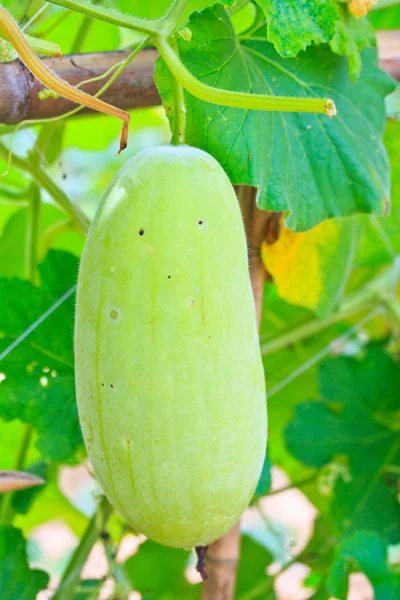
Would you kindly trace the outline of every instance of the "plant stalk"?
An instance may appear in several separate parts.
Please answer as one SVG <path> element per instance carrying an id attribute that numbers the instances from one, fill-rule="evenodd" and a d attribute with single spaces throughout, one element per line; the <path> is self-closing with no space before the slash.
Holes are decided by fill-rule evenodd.
<path id="1" fill-rule="evenodd" d="M 201 82 L 186 68 L 176 54 L 167 39 L 162 37 L 155 37 L 154 42 L 159 52 L 173 75 L 177 80 L 189 93 L 203 101 L 224 106 L 247 109 L 286 112 L 303 112 L 324 113 L 331 117 L 336 115 L 336 108 L 332 99 L 301 98 L 285 97 L 263 95 L 226 90 L 212 87 Z"/>
<path id="2" fill-rule="evenodd" d="M 72 217 L 77 226 L 78 231 L 85 235 L 89 226 L 89 221 L 76 205 L 73 204 L 63 190 L 57 186 L 55 182 L 50 178 L 40 165 L 31 163 L 29 160 L 25 160 L 13 154 L 12 159 L 15 167 L 30 174 L 36 183 L 50 194 L 55 201 L 58 207 L 64 212 Z M 7 161 L 9 157 L 10 151 L 0 142 L 0 157 Z"/>
<path id="3" fill-rule="evenodd" d="M 172 134 L 171 143 L 174 145 L 184 144 L 185 138 L 186 114 L 184 91 L 182 85 L 173 77 L 172 86 L 172 90 L 174 106 L 174 129 Z M 173 43 L 174 50 L 179 59 L 179 50 L 175 39 Z"/>
<path id="4" fill-rule="evenodd" d="M 31 186 L 30 195 L 28 219 L 26 235 L 26 259 L 25 264 L 26 276 L 28 280 L 35 284 L 37 283 L 37 277 L 36 270 L 38 254 L 40 217 L 41 201 L 40 189 L 34 182 Z"/>
<path id="5" fill-rule="evenodd" d="M 75 592 L 80 580 L 81 571 L 93 547 L 97 541 L 112 511 L 112 508 L 107 499 L 103 497 L 94 515 L 91 519 L 83 536 L 78 546 L 72 555 L 63 575 L 58 588 L 51 600 L 70 600 L 75 596 Z"/>

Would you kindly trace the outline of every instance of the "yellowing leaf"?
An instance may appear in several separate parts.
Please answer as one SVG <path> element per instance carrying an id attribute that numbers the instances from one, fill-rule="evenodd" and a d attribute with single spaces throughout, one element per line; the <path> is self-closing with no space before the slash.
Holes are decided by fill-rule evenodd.
<path id="1" fill-rule="evenodd" d="M 264 242 L 262 248 L 262 257 L 266 268 L 273 278 L 280 297 L 291 303 L 305 307 L 315 311 L 320 317 L 324 317 L 332 311 L 341 299 L 352 263 L 358 234 L 358 227 L 355 219 L 337 219 L 324 222 L 309 231 L 302 233 L 291 231 L 282 224 L 279 240 L 272 245 L 268 245 Z"/>
<path id="2" fill-rule="evenodd" d="M 378 0 L 349 0 L 349 10 L 356 18 L 366 15 L 372 6 L 376 4 Z"/>

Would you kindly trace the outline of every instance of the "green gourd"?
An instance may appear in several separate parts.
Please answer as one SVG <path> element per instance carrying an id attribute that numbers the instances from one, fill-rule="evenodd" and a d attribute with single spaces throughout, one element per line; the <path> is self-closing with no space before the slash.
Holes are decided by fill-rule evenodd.
<path id="1" fill-rule="evenodd" d="M 245 235 L 239 207 L 233 188 L 220 165 L 208 154 L 195 148 L 163 146 L 140 151 L 120 170 L 101 203 L 89 233 L 81 261 L 78 284 L 75 339 L 77 399 L 82 430 L 95 475 L 115 509 L 138 531 L 161 544 L 186 548 L 209 544 L 226 533 L 237 521 L 253 495 L 263 465 L 267 432 L 265 384 L 257 331 L 254 302 L 249 276 Z"/>

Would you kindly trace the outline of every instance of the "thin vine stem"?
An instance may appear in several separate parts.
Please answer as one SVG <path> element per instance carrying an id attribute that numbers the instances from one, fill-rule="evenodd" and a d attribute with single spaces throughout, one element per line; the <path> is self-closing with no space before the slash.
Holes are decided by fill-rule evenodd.
<path id="1" fill-rule="evenodd" d="M 86 0 L 47 0 L 51 3 L 85 15 L 89 17 L 105 21 L 111 24 L 141 32 L 151 36 L 160 33 L 161 20 L 152 21 L 123 14 L 117 11 L 98 6 Z"/>
<path id="2" fill-rule="evenodd" d="M 71 54 L 75 54 L 81 52 L 83 45 L 85 42 L 92 26 L 94 22 L 90 17 L 84 16 L 81 24 L 72 46 L 70 52 Z M 98 5 L 100 0 L 93 0 L 93 4 Z"/>
<path id="3" fill-rule="evenodd" d="M 189 4 L 190 0 L 175 0 L 165 16 L 161 21 L 163 22 L 164 28 L 166 35 L 172 34 L 175 30 L 183 13 Z M 162 35 L 162 31 L 158 31 Z"/>
<path id="4" fill-rule="evenodd" d="M 56 237 L 63 233 L 73 231 L 75 230 L 74 224 L 71 219 L 64 219 L 51 224 L 44 232 L 42 236 L 38 252 L 38 256 L 39 260 L 43 259 L 51 247 L 53 242 Z"/>
<path id="5" fill-rule="evenodd" d="M 27 205 L 28 201 L 29 189 L 26 188 L 22 189 L 15 189 L 5 186 L 0 185 L 0 202 L 1 204 L 4 200 L 8 200 L 11 205 Z"/>
<path id="6" fill-rule="evenodd" d="M 58 44 L 45 40 L 40 39 L 36 37 L 27 34 L 23 34 L 31 48 L 40 54 L 44 56 L 55 56 L 61 59 L 62 55 L 60 47 Z M 0 31 L 0 37 L 6 41 L 11 44 L 7 36 Z"/>
<path id="7" fill-rule="evenodd" d="M 285 486 L 269 492 L 261 498 L 265 498 L 285 492 L 289 490 L 296 489 L 304 486 L 316 480 L 319 475 L 319 471 L 316 472 L 300 480 L 292 482 Z"/>
<path id="8" fill-rule="evenodd" d="M 299 98 L 271 96 L 226 90 L 212 87 L 203 83 L 193 76 L 176 55 L 172 47 L 166 38 L 156 37 L 154 42 L 159 52 L 173 75 L 177 80 L 189 93 L 203 101 L 224 106 L 258 110 L 293 112 L 305 112 L 324 113 L 331 117 L 336 114 L 336 107 L 332 99 Z"/>
<path id="9" fill-rule="evenodd" d="M 227 13 L 231 16 L 237 13 L 238 12 L 248 4 L 249 4 L 250 0 L 238 0 L 237 2 L 230 7 L 227 8 Z"/>
<path id="10" fill-rule="evenodd" d="M 174 32 L 184 11 L 191 0 L 175 0 L 166 15 L 158 19 L 150 20 L 123 14 L 117 11 L 108 9 L 104 7 L 95 5 L 85 0 L 47 0 L 51 3 L 78 12 L 92 18 L 102 20 L 115 25 L 154 36 L 163 36 L 167 37 Z"/>
<path id="11" fill-rule="evenodd" d="M 51 195 L 61 210 L 72 217 L 76 225 L 77 231 L 85 235 L 89 226 L 89 219 L 80 210 L 77 206 L 73 204 L 63 190 L 61 190 L 49 175 L 44 170 L 40 165 L 21 158 L 13 154 L 12 159 L 14 166 L 23 171 L 29 173 L 36 182 Z M 0 157 L 7 161 L 9 157 L 10 151 L 0 142 Z"/>
<path id="12" fill-rule="evenodd" d="M 52 600 L 69 600 L 73 597 L 80 580 L 81 571 L 93 547 L 97 541 L 111 514 L 112 508 L 107 499 L 103 497 L 95 513 L 89 522 L 87 528 L 71 558 L 65 570 L 58 588 Z"/>
<path id="13" fill-rule="evenodd" d="M 309 369 L 315 365 L 333 351 L 341 344 L 348 340 L 353 335 L 358 332 L 361 328 L 373 319 L 384 312 L 382 307 L 378 306 L 364 317 L 358 322 L 344 333 L 336 338 L 293 371 L 285 378 L 267 391 L 268 398 L 270 398 L 279 392 Z"/>
<path id="14" fill-rule="evenodd" d="M 396 262 L 394 263 L 360 288 L 345 298 L 335 313 L 325 319 L 313 319 L 298 327 L 271 340 L 261 340 L 261 352 L 264 357 L 289 346 L 293 345 L 316 334 L 325 329 L 338 322 L 343 321 L 359 313 L 364 312 L 384 303 L 385 299 L 397 282 L 399 278 L 399 269 Z"/>
<path id="15" fill-rule="evenodd" d="M 35 284 L 37 283 L 37 279 L 36 270 L 38 253 L 39 235 L 40 216 L 41 208 L 41 197 L 40 190 L 34 182 L 30 187 L 28 221 L 26 235 L 26 259 L 25 264 L 26 276 L 28 280 Z"/>

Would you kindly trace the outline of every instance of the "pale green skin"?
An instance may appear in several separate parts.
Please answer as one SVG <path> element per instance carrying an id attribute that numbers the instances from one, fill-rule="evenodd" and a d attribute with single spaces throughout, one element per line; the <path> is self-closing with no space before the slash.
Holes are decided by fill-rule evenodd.
<path id="1" fill-rule="evenodd" d="M 236 523 L 254 493 L 264 459 L 267 432 L 265 383 L 257 332 L 254 303 L 249 276 L 245 236 L 240 211 L 233 188 L 221 167 L 209 154 L 193 148 L 164 146 L 142 151 L 128 161 L 116 177 L 98 211 L 88 237 L 81 262 L 78 285 L 75 338 L 77 399 L 82 430 L 96 476 L 115 509 L 137 530 L 158 543 L 185 548 L 208 544 L 225 534 Z"/>

